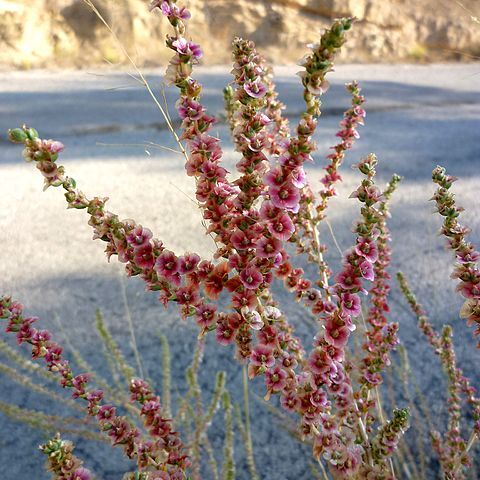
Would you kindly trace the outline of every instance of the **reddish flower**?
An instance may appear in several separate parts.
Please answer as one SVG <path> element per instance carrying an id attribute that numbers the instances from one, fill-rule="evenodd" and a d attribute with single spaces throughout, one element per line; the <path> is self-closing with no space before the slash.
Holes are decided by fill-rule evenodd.
<path id="1" fill-rule="evenodd" d="M 299 208 L 300 194 L 299 189 L 290 183 L 285 183 L 278 187 L 270 187 L 269 192 L 271 200 L 274 206 L 278 207 L 278 208 L 297 213 Z"/>
<path id="2" fill-rule="evenodd" d="M 256 266 L 252 264 L 248 265 L 240 274 L 240 279 L 244 286 L 248 289 L 252 290 L 256 290 L 264 280 L 263 276 Z"/>
<path id="3" fill-rule="evenodd" d="M 196 308 L 196 321 L 198 325 L 204 329 L 209 327 L 215 323 L 216 319 L 216 313 L 217 307 L 213 304 L 205 304 Z"/>
<path id="4" fill-rule="evenodd" d="M 259 344 L 253 349 L 251 354 L 250 361 L 252 365 L 267 368 L 272 368 L 275 364 L 275 360 L 273 356 L 273 350 L 270 346 Z"/>
<path id="5" fill-rule="evenodd" d="M 263 258 L 270 258 L 275 257 L 280 251 L 282 247 L 281 243 L 278 239 L 274 238 L 270 238 L 262 237 L 256 244 L 256 253 L 258 257 Z"/>
<path id="6" fill-rule="evenodd" d="M 287 373 L 278 365 L 272 369 L 267 371 L 265 375 L 265 379 L 266 385 L 268 390 L 272 392 L 277 392 L 282 391 L 286 384 Z"/>
<path id="7" fill-rule="evenodd" d="M 345 293 L 340 295 L 340 298 L 342 309 L 344 312 L 355 317 L 359 315 L 361 310 L 361 302 L 359 296 L 355 294 Z"/>
<path id="8" fill-rule="evenodd" d="M 350 331 L 348 327 L 344 325 L 339 325 L 333 317 L 329 317 L 325 323 L 325 338 L 327 342 L 338 348 L 343 348 L 347 343 L 350 335 Z"/>
<path id="9" fill-rule="evenodd" d="M 208 297 L 213 300 L 217 299 L 224 287 L 225 282 L 228 280 L 228 275 L 230 268 L 227 262 L 222 262 L 214 268 L 212 272 L 209 275 L 204 285 L 205 292 Z"/>
<path id="10" fill-rule="evenodd" d="M 152 247 L 149 243 L 139 248 L 135 249 L 135 255 L 134 259 L 137 266 L 143 269 L 152 269 L 155 263 L 155 259 L 153 255 L 153 251 Z"/>
<path id="11" fill-rule="evenodd" d="M 175 254 L 172 251 L 164 250 L 157 259 L 155 263 L 155 269 L 158 274 L 168 279 L 170 277 L 171 277 L 179 271 L 179 261 Z"/>
<path id="12" fill-rule="evenodd" d="M 367 260 L 364 260 L 359 266 L 360 272 L 363 278 L 367 279 L 365 280 L 373 281 L 375 276 L 373 267 L 371 263 Z"/>
<path id="13" fill-rule="evenodd" d="M 254 247 L 252 235 L 247 232 L 237 229 L 232 235 L 230 239 L 233 245 L 237 251 L 241 251 L 250 248 Z"/>
<path id="14" fill-rule="evenodd" d="M 199 299 L 199 293 L 197 288 L 191 285 L 189 285 L 178 289 L 176 293 L 177 298 L 177 302 L 182 305 L 194 305 L 198 303 Z"/>
<path id="15" fill-rule="evenodd" d="M 216 336 L 217 342 L 223 345 L 228 345 L 234 341 L 235 331 L 228 322 L 217 322 Z"/>
<path id="16" fill-rule="evenodd" d="M 261 344 L 269 346 L 273 348 L 278 346 L 278 340 L 277 331 L 272 325 L 266 325 L 258 334 L 258 339 L 261 343 Z"/>
<path id="17" fill-rule="evenodd" d="M 359 277 L 355 273 L 354 269 L 348 265 L 343 271 L 338 274 L 335 278 L 336 283 L 344 289 L 347 290 L 357 290 L 361 288 L 361 283 Z"/>
<path id="18" fill-rule="evenodd" d="M 137 249 L 146 246 L 149 242 L 153 235 L 151 231 L 147 228 L 143 228 L 141 225 L 137 225 L 126 237 L 127 241 L 134 249 Z"/>
<path id="19" fill-rule="evenodd" d="M 300 400 L 297 395 L 293 392 L 288 392 L 287 394 L 283 395 L 282 394 L 281 403 L 283 407 L 283 408 L 289 411 L 297 411 L 300 404 Z"/>
<path id="20" fill-rule="evenodd" d="M 283 241 L 289 240 L 292 235 L 295 231 L 295 227 L 293 223 L 288 214 L 285 213 L 280 215 L 272 220 L 267 224 L 268 231 L 275 237 Z"/>
<path id="21" fill-rule="evenodd" d="M 242 292 L 237 292 L 232 295 L 232 307 L 237 308 L 247 307 L 251 309 L 256 307 L 258 302 L 254 290 L 243 289 L 245 290 Z"/>
<path id="22" fill-rule="evenodd" d="M 200 258 L 197 254 L 187 253 L 179 258 L 179 273 L 183 274 L 187 274 L 193 272 L 196 268 L 200 260 Z"/>
<path id="23" fill-rule="evenodd" d="M 308 361 L 308 365 L 313 373 L 320 375 L 329 371 L 332 364 L 332 360 L 324 349 L 317 347 L 311 354 Z"/>
<path id="24" fill-rule="evenodd" d="M 361 237 L 357 242 L 355 247 L 355 251 L 358 255 L 363 257 L 372 263 L 376 262 L 378 258 L 378 250 L 376 245 L 374 241 Z"/>

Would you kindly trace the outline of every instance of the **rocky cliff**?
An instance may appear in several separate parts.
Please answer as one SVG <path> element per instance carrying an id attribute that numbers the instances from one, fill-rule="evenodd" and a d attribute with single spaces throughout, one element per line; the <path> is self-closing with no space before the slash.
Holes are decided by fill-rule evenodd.
<path id="1" fill-rule="evenodd" d="M 461 4 L 453 0 L 186 0 L 193 15 L 190 28 L 193 37 L 205 50 L 205 63 L 224 63 L 230 61 L 229 44 L 235 34 L 253 39 L 264 54 L 274 63 L 292 63 L 302 57 L 306 44 L 317 40 L 320 31 L 335 17 L 353 15 L 358 19 L 342 58 L 346 61 L 357 62 L 373 61 L 378 62 L 467 59 L 480 54 L 480 24 L 476 17 L 480 17 L 480 0 L 464 0 Z M 103 25 L 81 0 L 0 0 L 0 64 L 22 68 L 68 66 L 80 67 L 98 65 L 105 61 L 114 63 L 125 61 Z M 148 13 L 148 0 L 95 0 L 95 3 L 129 51 L 141 65 L 161 65 L 170 55 L 163 46 L 165 33 L 170 29 L 158 12 Z"/>

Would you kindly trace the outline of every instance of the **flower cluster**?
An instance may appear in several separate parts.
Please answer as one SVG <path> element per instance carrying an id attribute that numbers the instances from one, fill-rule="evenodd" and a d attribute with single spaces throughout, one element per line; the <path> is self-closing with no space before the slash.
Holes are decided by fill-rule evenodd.
<path id="1" fill-rule="evenodd" d="M 459 223 L 458 217 L 463 209 L 456 206 L 454 194 L 449 191 L 456 178 L 446 174 L 444 167 L 436 167 L 432 173 L 432 179 L 439 187 L 432 198 L 436 203 L 438 213 L 445 218 L 440 232 L 447 237 L 447 245 L 454 253 L 457 262 L 452 277 L 461 280 L 456 289 L 466 299 L 460 313 L 461 317 L 466 319 L 468 325 L 476 325 L 474 336 L 480 336 L 480 271 L 478 267 L 479 253 L 471 242 L 467 241 L 466 237 L 470 230 Z"/>
<path id="2" fill-rule="evenodd" d="M 234 92 L 234 99 L 237 106 L 233 121 L 235 126 L 232 132 L 237 151 L 241 152 L 242 158 L 237 164 L 237 170 L 243 174 L 235 183 L 240 188 L 240 192 L 236 199 L 236 205 L 239 212 L 248 211 L 263 192 L 263 184 L 262 179 L 267 170 L 268 160 L 264 152 L 266 148 L 268 139 L 267 134 L 267 127 L 271 120 L 265 113 L 267 87 L 264 81 L 267 73 L 264 68 L 264 61 L 257 53 L 253 42 L 237 38 L 232 42 L 234 65 L 232 72 L 236 85 Z"/>
<path id="3" fill-rule="evenodd" d="M 61 439 L 60 434 L 59 434 L 38 448 L 48 457 L 48 469 L 54 476 L 54 480 L 93 480 L 91 472 L 82 466 L 83 462 L 73 454 L 74 446 L 71 441 L 66 441 Z"/>
<path id="4" fill-rule="evenodd" d="M 181 91 L 177 105 L 188 150 L 186 170 L 197 182 L 196 196 L 219 246 L 215 256 L 220 261 L 215 264 L 191 252 L 178 256 L 155 238 L 150 230 L 130 220 L 123 221 L 105 209 L 106 199 L 95 197 L 90 201 L 56 163 L 57 156 L 51 156 L 37 165 L 44 175 L 55 164 L 59 174 L 54 185 L 63 187 L 69 207 L 87 209 L 95 238 L 105 241 L 107 256 L 116 255 L 126 266 L 127 274 L 141 276 L 150 290 L 159 292 L 162 303 L 176 302 L 184 318 L 193 316 L 203 333 L 213 330 L 220 344 L 236 343 L 238 359 L 248 362 L 249 377 L 264 375 L 267 389 L 266 397 L 279 393 L 283 408 L 300 414 L 301 432 L 315 440 L 315 451 L 326 459 L 332 468 L 347 475 L 357 471 L 369 446 L 366 432 L 353 397 L 349 363 L 344 361 L 344 350 L 354 325 L 352 319 L 359 314 L 363 279 L 373 280 L 373 267 L 378 257 L 375 241 L 379 232 L 374 228 L 380 217 L 375 206 L 381 196 L 373 182 L 376 160 L 372 155 L 359 163 L 359 169 L 367 177 L 354 195 L 362 204 L 363 221 L 356 226 L 357 243 L 346 255 L 343 269 L 336 278 L 336 286 L 326 289 L 327 298 L 323 299 L 304 276 L 304 271 L 292 267 L 284 246 L 294 232 L 306 183 L 303 165 L 315 148 L 312 138 L 319 110 L 311 108 L 323 91 L 313 89 L 313 85 L 331 69 L 333 56 L 341 45 L 351 20 L 338 20 L 323 36 L 306 61 L 306 74 L 303 78 L 307 108 L 293 137 L 286 134 L 275 94 L 268 82 L 268 74 L 252 43 L 238 39 L 234 42 L 235 63 L 233 72 L 236 86 L 231 92 L 234 103 L 234 138 L 243 158 L 237 166 L 242 176 L 237 182 L 230 182 L 220 162 L 222 153 L 218 140 L 208 133 L 214 122 L 200 102 L 201 85 L 190 75 L 200 56 L 199 47 L 184 37 L 188 13 L 169 0 L 151 6 L 160 8 L 175 29 L 175 36 L 168 37 L 167 44 L 174 52 L 166 75 Z M 307 302 L 323 327 L 315 341 L 314 349 L 307 359 L 301 344 L 273 299 L 270 290 L 274 275 L 284 280 L 285 287 Z M 167 459 L 162 456 L 173 433 L 157 415 L 159 401 L 140 380 L 132 384 L 132 399 L 141 403 L 146 426 L 156 441 L 140 445 L 148 452 L 150 462 L 157 466 Z M 33 160 L 42 143 L 36 132 L 24 127 L 10 132 L 11 140 L 25 144 L 31 151 Z M 230 311 L 219 312 L 214 302 L 224 290 L 231 294 Z M 145 456 L 133 440 L 129 453 L 135 451 L 140 463 Z M 270 119 L 264 112 L 269 109 L 274 113 L 276 127 L 269 133 Z M 273 152 L 271 144 L 274 137 L 282 137 L 282 145 Z M 269 152 L 278 162 L 269 166 L 264 151 Z M 171 469 L 177 465 L 177 455 L 167 456 Z M 80 376 L 78 380 L 85 387 L 89 378 Z"/>
<path id="5" fill-rule="evenodd" d="M 441 335 L 436 332 L 415 296 L 409 287 L 403 274 L 398 272 L 397 276 L 401 290 L 417 318 L 419 327 L 440 359 L 448 380 L 449 408 L 449 416 L 448 429 L 443 437 L 438 431 L 431 432 L 432 445 L 438 456 L 441 466 L 446 478 L 457 479 L 464 479 L 464 469 L 470 465 L 469 451 L 480 436 L 480 398 L 478 398 L 476 389 L 470 384 L 470 380 L 464 376 L 462 369 L 458 367 L 452 341 L 452 330 L 450 326 L 444 325 Z M 467 442 L 461 435 L 460 422 L 462 411 L 462 395 L 471 408 L 473 420 L 473 429 Z"/>
<path id="6" fill-rule="evenodd" d="M 375 464 L 382 464 L 385 458 L 389 457 L 396 450 L 399 441 L 408 427 L 409 414 L 408 409 L 396 409 L 393 413 L 393 418 L 379 429 L 379 430 L 372 442 L 372 454 Z"/>
<path id="7" fill-rule="evenodd" d="M 117 256 L 129 276 L 141 277 L 148 290 L 156 292 L 164 306 L 176 302 L 183 319 L 192 318 L 201 330 L 200 339 L 211 331 L 220 345 L 235 344 L 237 360 L 245 364 L 249 378 L 263 376 L 266 388 L 265 400 L 276 394 L 283 409 L 298 414 L 300 436 L 311 441 L 316 459 L 326 461 L 333 478 L 395 478 L 390 459 L 408 425 L 408 410 L 395 410 L 391 421 L 384 422 L 373 407 L 381 408 L 374 397 L 397 341 L 398 324 L 388 321 L 390 241 L 387 225 L 388 202 L 400 178 L 395 175 L 382 194 L 375 182 L 377 158 L 371 153 L 355 166 L 364 177 L 351 196 L 360 202 L 361 219 L 354 225 L 355 244 L 344 253 L 341 269 L 334 275 L 324 259 L 318 228 L 340 177 L 339 169 L 347 151 L 351 148 L 365 117 L 364 98 L 356 81 L 346 86 L 353 100 L 340 125 L 339 143 L 332 148 L 318 201 L 307 181 L 304 167 L 317 148 L 313 138 L 320 113 L 320 98 L 329 87 L 326 77 L 353 21 L 349 19 L 336 20 L 304 58 L 300 75 L 304 91 L 305 110 L 296 126 L 290 130 L 271 78 L 271 71 L 251 41 L 236 38 L 233 42 L 233 82 L 223 91 L 233 142 L 241 157 L 236 166 L 240 176 L 233 180 L 222 164 L 221 141 L 210 133 L 216 121 L 201 102 L 202 85 L 191 75 L 203 52 L 186 34 L 190 12 L 173 0 L 153 0 L 150 8 L 166 17 L 174 30 L 165 43 L 173 52 L 165 78 L 180 91 L 176 107 L 181 120 L 181 139 L 174 135 L 185 158 L 186 173 L 195 179 L 197 201 L 217 248 L 211 261 L 189 251 L 181 255 L 172 251 L 147 228 L 131 220 L 123 220 L 106 209 L 107 198 L 87 198 L 57 162 L 64 145 L 52 140 L 42 140 L 36 131 L 25 126 L 8 132 L 12 142 L 24 144 L 24 159 L 33 161 L 44 177 L 46 186 L 63 187 L 69 208 L 86 209 L 95 238 L 105 242 L 107 257 Z M 74 397 L 86 400 L 88 414 L 96 420 L 115 445 L 121 445 L 126 455 L 136 460 L 139 471 L 125 478 L 141 480 L 184 478 L 189 467 L 195 477 L 199 475 L 199 453 L 191 449 L 192 467 L 183 445 L 161 403 L 146 381 L 132 378 L 129 391 L 144 424 L 141 430 L 119 415 L 113 405 L 103 403 L 104 391 L 91 389 L 89 374 L 75 375 L 48 331 L 34 329 L 35 318 L 24 318 L 21 305 L 4 296 L 0 300 L 0 317 L 8 319 L 7 331 L 16 333 L 18 342 L 31 344 L 33 358 L 45 358 L 48 369 L 60 375 L 62 385 L 72 389 Z M 480 432 L 480 403 L 473 388 L 457 366 L 448 327 L 438 336 L 412 295 L 408 298 L 418 318 L 420 327 L 439 354 L 449 379 L 450 423 L 444 442 L 434 435 L 434 444 L 444 471 L 457 479 L 469 461 L 468 452 Z M 459 290 L 467 300 L 460 314 L 479 324 L 480 276 L 476 263 L 480 255 L 465 239 L 467 230 L 456 222 L 459 211 L 449 190 L 453 179 L 437 168 L 433 178 L 440 186 L 434 198 L 445 221 L 443 230 L 458 258 L 454 276 L 460 280 Z M 307 353 L 276 301 L 271 288 L 276 277 L 314 317 L 319 329 Z M 348 356 L 348 343 L 362 313 L 362 298 L 368 291 L 370 300 L 362 355 L 356 362 Z M 314 284 L 289 256 L 288 242 L 297 245 L 297 251 L 319 266 L 320 279 Z M 473 440 L 465 441 L 459 433 L 461 397 L 465 396 L 474 413 Z M 223 312 L 216 303 L 221 294 L 230 300 Z M 374 423 L 382 422 L 375 437 Z"/>
<path id="8" fill-rule="evenodd" d="M 391 258 L 391 250 L 389 246 L 390 238 L 386 220 L 389 214 L 388 209 L 388 201 L 393 193 L 400 179 L 399 175 L 394 175 L 383 193 L 383 199 L 378 209 L 379 221 L 377 225 L 378 233 L 376 240 L 376 248 L 378 256 L 373 269 L 374 281 L 369 292 L 371 305 L 366 320 L 367 325 L 366 338 L 363 348 L 366 353 L 362 359 L 360 383 L 362 387 L 362 407 L 367 408 L 371 406 L 368 402 L 368 392 L 383 382 L 381 373 L 390 363 L 389 353 L 398 343 L 397 333 L 399 324 L 393 322 L 389 323 L 386 316 L 389 312 L 388 299 L 390 288 L 389 284 L 390 276 L 387 271 Z"/>
<path id="9" fill-rule="evenodd" d="M 320 286 L 324 289 L 328 288 L 328 282 L 331 272 L 322 255 L 328 248 L 320 243 L 318 229 L 320 223 L 326 216 L 325 212 L 328 205 L 329 198 L 336 195 L 335 184 L 343 179 L 338 172 L 347 151 L 352 147 L 355 140 L 359 138 L 357 126 L 362 125 L 366 113 L 362 106 L 365 100 L 360 93 L 361 90 L 356 81 L 346 85 L 347 91 L 352 95 L 351 108 L 344 112 L 343 119 L 340 124 L 341 129 L 336 135 L 343 140 L 331 149 L 335 151 L 327 157 L 331 162 L 325 167 L 326 173 L 321 180 L 324 186 L 319 195 L 319 202 L 316 204 L 314 192 L 308 187 L 303 189 L 300 209 L 296 217 L 296 234 L 294 238 L 297 245 L 297 252 L 308 256 L 309 260 L 318 265 L 321 279 Z"/>
<path id="10" fill-rule="evenodd" d="M 377 161 L 375 155 L 369 155 L 356 166 L 366 177 L 360 187 L 351 195 L 364 204 L 362 211 L 362 220 L 356 224 L 355 231 L 357 235 L 356 245 L 345 253 L 342 271 L 335 276 L 335 284 L 330 290 L 331 299 L 329 308 L 322 313 L 324 330 L 316 336 L 316 347 L 309 359 L 309 368 L 327 389 L 332 398 L 335 409 L 335 417 L 331 411 L 327 422 L 328 428 L 322 427 L 315 438 L 314 451 L 318 457 L 321 453 L 332 464 L 331 452 L 335 452 L 335 471 L 343 472 L 342 475 L 355 475 L 362 464 L 359 460 L 364 452 L 367 456 L 370 449 L 360 410 L 354 398 L 351 377 L 349 373 L 351 366 L 344 362 L 346 346 L 351 333 L 356 328 L 352 318 L 360 316 L 361 304 L 359 293 L 367 293 L 362 284 L 363 280 L 374 281 L 374 266 L 378 259 L 378 249 L 376 243 L 379 233 L 379 226 L 382 217 L 376 206 L 381 194 L 373 181 Z M 346 423 L 357 435 L 346 435 L 343 427 Z M 364 444 L 360 453 L 358 441 Z"/>
<path id="11" fill-rule="evenodd" d="M 144 397 L 139 396 L 136 386 L 139 382 L 132 386 L 132 400 L 142 403 L 142 414 L 148 423 L 153 440 L 142 440 L 141 432 L 124 417 L 118 416 L 113 405 L 103 403 L 104 391 L 90 388 L 90 374 L 75 375 L 68 361 L 62 357 L 63 348 L 52 340 L 52 336 L 48 330 L 38 330 L 32 325 L 37 321 L 37 317 L 24 317 L 22 305 L 8 297 L 0 297 L 0 318 L 8 321 L 5 331 L 15 334 L 19 344 L 27 343 L 31 345 L 33 359 L 44 359 L 48 370 L 59 376 L 61 385 L 72 390 L 72 397 L 83 399 L 87 404 L 87 414 L 96 419 L 101 430 L 107 434 L 114 446 L 121 446 L 126 456 L 136 460 L 139 470 L 163 471 L 163 477 L 158 477 L 153 473 L 144 480 L 150 480 L 161 478 L 165 480 L 179 480 L 184 478 L 184 473 L 189 465 L 188 457 L 182 453 L 184 448 L 176 433 L 172 431 L 170 421 L 161 417 L 160 403 L 154 397 L 145 383 L 141 383 Z M 82 476 L 77 477 L 65 477 L 69 480 L 85 480 Z"/>
<path id="12" fill-rule="evenodd" d="M 357 130 L 358 126 L 363 125 L 366 113 L 362 106 L 365 101 L 365 99 L 357 82 L 353 82 L 346 85 L 346 89 L 352 96 L 351 102 L 352 106 L 344 114 L 343 119 L 340 123 L 341 128 L 336 135 L 342 140 L 332 148 L 334 151 L 326 157 L 331 161 L 325 168 L 326 172 L 321 180 L 323 187 L 320 193 L 320 203 L 316 206 L 317 221 L 323 220 L 328 203 L 328 199 L 336 195 L 335 184 L 339 182 L 342 178 L 338 172 L 347 151 L 352 148 L 354 141 L 360 137 Z"/>

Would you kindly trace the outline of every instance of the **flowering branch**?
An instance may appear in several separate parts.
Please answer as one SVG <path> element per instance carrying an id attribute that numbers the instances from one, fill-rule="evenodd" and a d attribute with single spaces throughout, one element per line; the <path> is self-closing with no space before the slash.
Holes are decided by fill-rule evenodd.
<path id="1" fill-rule="evenodd" d="M 66 441 L 61 439 L 60 434 L 59 434 L 38 448 L 48 457 L 48 471 L 52 472 L 55 480 L 94 480 L 90 471 L 82 467 L 83 462 L 73 454 L 74 446 L 71 441 Z"/>
<path id="2" fill-rule="evenodd" d="M 320 193 L 319 203 L 315 205 L 313 192 L 303 189 L 301 207 L 296 219 L 297 233 L 295 237 L 298 252 L 307 254 L 310 262 L 318 264 L 321 282 L 320 287 L 326 291 L 329 284 L 330 269 L 324 260 L 323 254 L 326 250 L 326 246 L 321 244 L 318 228 L 320 223 L 325 217 L 329 198 L 336 195 L 335 184 L 341 180 L 338 170 L 345 156 L 346 151 L 352 147 L 355 139 L 359 138 L 357 126 L 362 125 L 365 112 L 362 107 L 365 100 L 356 81 L 346 85 L 346 89 L 352 94 L 352 107 L 346 111 L 340 124 L 342 128 L 336 135 L 343 140 L 333 148 L 335 152 L 328 156 L 330 164 L 325 167 L 326 173 L 321 180 L 324 186 Z M 327 301 L 329 296 L 327 292 Z"/>
<path id="3" fill-rule="evenodd" d="M 468 454 L 473 445 L 480 436 L 480 400 L 474 387 L 470 385 L 469 379 L 463 375 L 462 370 L 456 365 L 456 358 L 452 342 L 452 327 L 444 325 L 441 336 L 436 332 L 427 317 L 410 288 L 403 274 L 399 272 L 397 276 L 401 290 L 418 319 L 418 325 L 439 357 L 448 379 L 449 407 L 449 419 L 447 431 L 443 439 L 440 433 L 436 431 L 431 432 L 433 447 L 439 457 L 441 467 L 447 478 L 456 479 L 464 479 L 464 473 L 462 469 L 470 465 L 470 460 Z M 462 410 L 461 395 L 464 395 L 472 410 L 474 424 L 468 442 L 462 438 L 460 430 L 460 421 Z"/>
<path id="4" fill-rule="evenodd" d="M 369 396 L 370 390 L 377 388 L 382 382 L 381 372 L 390 364 L 389 354 L 399 342 L 397 337 L 398 323 L 388 322 L 386 315 L 389 311 L 388 296 L 390 290 L 389 281 L 391 277 L 387 271 L 391 259 L 390 234 L 386 221 L 389 215 L 388 208 L 388 203 L 400 180 L 399 175 L 394 175 L 382 195 L 383 199 L 378 208 L 379 217 L 377 237 L 375 241 L 375 247 L 377 252 L 377 259 L 373 267 L 374 280 L 369 290 L 370 298 L 370 307 L 366 320 L 367 327 L 366 340 L 363 345 L 363 349 L 366 353 L 359 366 L 359 382 L 361 386 L 359 393 L 359 399 L 360 409 L 365 415 L 369 415 L 369 411 L 374 405 Z"/>
<path id="5" fill-rule="evenodd" d="M 460 317 L 466 319 L 469 326 L 477 324 L 473 336 L 480 336 L 480 271 L 478 267 L 478 261 L 480 257 L 480 253 L 475 250 L 475 246 L 465 239 L 471 229 L 458 223 L 458 218 L 463 209 L 456 206 L 454 194 L 449 191 L 456 178 L 448 175 L 443 167 L 437 166 L 432 173 L 432 179 L 439 187 L 432 198 L 436 203 L 438 213 L 445 218 L 440 232 L 447 238 L 447 246 L 455 253 L 456 263 L 452 277 L 461 280 L 456 289 L 466 299 L 460 311 Z M 480 341 L 476 346 L 480 348 Z"/>
<path id="6" fill-rule="evenodd" d="M 153 396 L 146 383 L 133 381 L 131 386 L 132 400 L 138 401 L 142 406 L 142 414 L 153 440 L 144 441 L 141 437 L 140 431 L 124 417 L 118 416 L 114 406 L 101 403 L 105 393 L 101 390 L 89 389 L 90 374 L 75 375 L 68 361 L 62 357 L 62 348 L 57 343 L 51 340 L 52 336 L 48 330 L 38 330 L 32 325 L 37 321 L 37 317 L 24 317 L 22 305 L 5 296 L 0 298 L 0 319 L 7 319 L 6 332 L 16 334 L 17 342 L 30 344 L 32 348 L 32 359 L 43 358 L 49 371 L 58 375 L 62 386 L 73 390 L 72 398 L 80 398 L 87 402 L 87 414 L 96 419 L 100 427 L 110 438 L 114 446 L 121 445 L 126 456 L 131 459 L 136 459 L 139 471 L 145 473 L 141 480 L 151 480 L 158 477 L 151 476 L 148 472 L 161 470 L 174 474 L 178 472 L 185 472 L 189 465 L 188 457 L 183 454 L 184 447 L 177 435 L 172 429 L 171 421 L 161 416 L 160 405 L 157 398 Z"/>

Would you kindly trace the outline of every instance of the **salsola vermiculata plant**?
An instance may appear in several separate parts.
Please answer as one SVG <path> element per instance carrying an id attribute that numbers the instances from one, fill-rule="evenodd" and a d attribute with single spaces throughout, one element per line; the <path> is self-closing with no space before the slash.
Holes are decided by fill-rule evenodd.
<path id="1" fill-rule="evenodd" d="M 359 201 L 360 217 L 354 226 L 355 242 L 343 255 L 341 269 L 334 276 L 324 257 L 326 247 L 320 243 L 319 225 L 325 218 L 329 198 L 334 195 L 343 158 L 358 136 L 357 127 L 365 121 L 364 100 L 356 81 L 347 86 L 353 102 L 344 115 L 338 135 L 340 142 L 333 147 L 318 196 L 308 182 L 304 167 L 317 149 L 313 138 L 321 111 L 321 97 L 328 89 L 327 77 L 353 23 L 353 18 L 337 19 L 303 59 L 300 77 L 303 87 L 304 110 L 295 126 L 285 121 L 269 68 L 253 43 L 236 37 L 233 43 L 233 81 L 225 90 L 227 117 L 239 160 L 236 165 L 239 176 L 234 180 L 223 166 L 220 140 L 212 135 L 213 119 L 201 102 L 202 87 L 192 74 L 203 52 L 187 35 L 188 10 L 173 0 L 153 0 L 151 10 L 160 10 L 174 29 L 165 42 L 173 53 L 164 79 L 179 90 L 177 110 L 181 120 L 181 136 L 174 135 L 185 158 L 186 173 L 195 179 L 197 201 L 217 248 L 211 260 L 190 252 L 179 255 L 172 251 L 147 228 L 106 210 L 107 198 L 86 196 L 57 162 L 64 147 L 59 141 L 41 139 L 36 129 L 25 127 L 9 131 L 11 141 L 24 144 L 24 159 L 34 163 L 44 177 L 45 187 L 62 187 L 69 208 L 86 209 L 95 238 L 105 242 L 107 258 L 115 256 L 124 264 L 127 275 L 140 277 L 165 306 L 176 303 L 182 317 L 197 322 L 201 338 L 213 332 L 219 344 L 235 344 L 237 361 L 244 365 L 250 378 L 264 377 L 267 400 L 277 394 L 283 410 L 296 415 L 298 437 L 313 445 L 313 453 L 325 478 L 396 479 L 393 457 L 409 424 L 409 409 L 396 409 L 384 419 L 377 391 L 396 345 L 398 325 L 388 319 L 389 261 L 388 201 L 400 179 L 395 175 L 382 192 L 376 181 L 377 158 L 371 153 L 354 166 L 362 177 L 351 197 Z M 185 446 L 148 382 L 135 378 L 130 380 L 131 399 L 140 411 L 144 429 L 137 428 L 103 401 L 104 391 L 90 389 L 88 374 L 75 375 L 48 331 L 34 329 L 32 317 L 24 317 L 21 304 L 3 296 L 0 310 L 8 322 L 7 330 L 16 333 L 19 343 L 30 343 L 34 358 L 44 358 L 49 370 L 59 375 L 63 386 L 73 389 L 73 396 L 86 400 L 88 413 L 126 454 L 137 461 L 137 472 L 130 477 L 142 479 L 199 477 L 198 446 L 203 437 L 202 423 L 208 422 L 210 409 L 196 427 L 196 442 Z M 462 282 L 460 290 L 468 299 L 462 313 L 475 322 L 480 280 L 475 264 L 478 254 L 463 239 L 464 232 L 455 221 L 458 212 L 452 207 L 445 178 L 437 170 L 433 178 L 442 187 L 436 196 L 439 212 L 447 218 L 444 229 L 461 265 L 456 271 Z M 458 420 L 457 396 L 460 391 L 473 393 L 467 381 L 458 377 L 447 328 L 440 341 L 449 378 L 452 410 L 447 446 L 433 440 L 445 478 L 461 478 L 469 463 L 468 453 L 479 434 L 475 431 L 467 445 L 455 437 Z M 310 345 L 303 345 L 273 296 L 271 287 L 275 277 L 315 317 L 317 332 Z M 220 386 L 211 408 L 214 412 L 222 399 L 228 431 L 225 447 L 224 478 L 234 478 L 231 431 L 232 417 L 229 397 Z M 354 361 L 348 356 L 348 343 L 357 325 L 368 292 L 369 299 L 361 359 Z M 292 248 L 318 266 L 318 279 L 312 282 L 292 260 Z M 189 374 L 191 404 L 184 402 L 181 412 L 198 408 L 195 372 Z M 216 302 L 222 292 L 230 297 L 229 307 L 222 311 Z"/>

